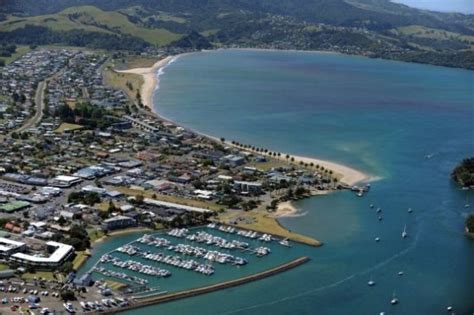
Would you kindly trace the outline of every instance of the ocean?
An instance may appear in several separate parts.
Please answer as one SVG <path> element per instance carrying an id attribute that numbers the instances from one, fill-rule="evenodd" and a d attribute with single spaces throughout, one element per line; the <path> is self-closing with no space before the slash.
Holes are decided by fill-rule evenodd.
<path id="1" fill-rule="evenodd" d="M 452 305 L 456 314 L 472 314 L 474 310 L 474 243 L 463 235 L 463 224 L 468 212 L 474 210 L 463 206 L 474 198 L 472 191 L 463 191 L 450 180 L 450 173 L 456 164 L 474 154 L 474 72 L 463 70 L 326 53 L 285 51 L 221 50 L 184 55 L 161 71 L 159 88 L 154 95 L 155 112 L 184 126 L 211 135 L 293 154 L 331 160 L 362 170 L 375 178 L 370 192 L 361 199 L 347 191 L 309 199 L 295 203 L 302 215 L 279 220 L 286 228 L 314 237 L 325 244 L 319 248 L 306 247 L 301 251 L 312 260 L 295 269 L 267 279 L 214 293 L 132 311 L 136 314 L 336 314 L 445 314 L 447 305 Z M 376 212 L 368 204 L 382 208 L 383 221 L 378 221 Z M 389 304 L 394 293 L 400 301 L 395 307 Z M 409 235 L 405 240 L 400 237 L 405 225 Z M 377 283 L 372 287 L 366 285 L 370 278 Z"/>

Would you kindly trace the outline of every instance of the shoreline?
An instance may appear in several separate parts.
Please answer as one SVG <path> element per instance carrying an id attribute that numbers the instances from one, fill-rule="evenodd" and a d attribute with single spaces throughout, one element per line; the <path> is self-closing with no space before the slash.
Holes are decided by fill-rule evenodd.
<path id="1" fill-rule="evenodd" d="M 140 89 L 141 93 L 142 103 L 158 118 L 164 121 L 172 123 L 196 134 L 218 142 L 221 142 L 218 138 L 192 129 L 181 125 L 162 115 L 153 107 L 153 97 L 155 93 L 159 88 L 159 72 L 166 67 L 172 62 L 181 56 L 195 53 L 197 52 L 190 52 L 166 57 L 156 62 L 152 67 L 146 68 L 136 68 L 125 70 L 114 70 L 120 73 L 128 73 L 142 75 L 144 82 Z M 352 186 L 358 183 L 368 182 L 377 179 L 375 177 L 353 168 L 336 162 L 315 158 L 289 154 L 294 160 L 292 163 L 296 165 L 301 162 L 309 164 L 319 165 L 327 169 L 331 170 L 338 175 L 340 175 L 339 181 L 349 186 Z M 226 144 L 235 148 L 242 150 L 253 152 L 251 149 L 244 149 L 236 146 L 229 141 L 225 141 Z M 285 158 L 287 152 L 280 152 L 282 156 L 273 158 L 288 162 Z M 241 48 L 241 50 L 261 50 L 266 51 L 263 49 L 251 49 Z M 313 51 L 313 53 L 331 53 L 333 52 Z M 258 152 L 259 155 L 269 155 L 262 152 Z"/>
<path id="2" fill-rule="evenodd" d="M 154 230 L 150 228 L 140 227 L 135 227 L 131 228 L 120 230 L 115 231 L 101 237 L 92 242 L 92 250 L 94 245 L 107 241 L 110 238 L 118 236 L 123 236 L 129 234 L 143 232 L 143 233 L 150 232 L 154 231 Z"/>
<path id="3" fill-rule="evenodd" d="M 153 113 L 153 96 L 157 86 L 159 85 L 159 76 L 158 72 L 165 67 L 170 64 L 172 60 L 176 60 L 180 55 L 174 56 L 168 56 L 162 59 L 157 61 L 152 67 L 144 68 L 136 68 L 125 70 L 113 70 L 119 73 L 124 73 L 140 75 L 142 76 L 144 82 L 140 88 L 140 92 L 142 103 L 144 106 L 149 108 Z"/>
<path id="4" fill-rule="evenodd" d="M 295 201 L 291 200 L 287 201 L 286 201 L 278 203 L 277 207 L 275 211 L 276 212 L 271 213 L 271 217 L 272 217 L 276 219 L 288 217 L 293 217 L 301 215 L 303 215 L 307 212 L 301 213 L 301 209 L 300 209 L 294 205 Z M 334 191 L 312 191 L 310 196 L 312 197 L 317 196 L 322 196 L 327 195 L 333 192 Z"/>
<path id="5" fill-rule="evenodd" d="M 123 308 L 116 310 L 107 310 L 101 313 L 97 312 L 93 312 L 90 314 L 110 314 L 121 313 L 135 309 L 144 307 L 178 300 L 186 298 L 193 297 L 221 290 L 239 286 L 248 283 L 270 277 L 295 268 L 304 264 L 311 260 L 306 256 L 302 256 L 291 261 L 264 271 L 239 278 L 205 286 L 166 294 L 136 299 L 137 302 Z"/>

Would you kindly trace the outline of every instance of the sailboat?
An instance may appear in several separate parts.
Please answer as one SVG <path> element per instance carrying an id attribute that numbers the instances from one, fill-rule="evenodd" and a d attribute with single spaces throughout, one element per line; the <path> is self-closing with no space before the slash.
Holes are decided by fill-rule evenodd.
<path id="1" fill-rule="evenodd" d="M 374 286 L 376 284 L 374 280 L 373 282 L 372 276 L 368 282 L 368 286 Z"/>
<path id="2" fill-rule="evenodd" d="M 402 238 L 406 238 L 408 235 L 408 234 L 406 230 L 406 226 L 405 224 L 404 229 L 402 233 Z"/>
<path id="3" fill-rule="evenodd" d="M 392 294 L 392 298 L 390 302 L 392 305 L 398 304 L 399 301 L 395 294 L 395 292 Z"/>

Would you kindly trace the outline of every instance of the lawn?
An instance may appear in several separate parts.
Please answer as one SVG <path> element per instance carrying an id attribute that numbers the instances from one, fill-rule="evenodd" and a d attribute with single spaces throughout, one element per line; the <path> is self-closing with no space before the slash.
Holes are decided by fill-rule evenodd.
<path id="1" fill-rule="evenodd" d="M 228 224 L 230 220 L 235 220 L 236 216 L 244 219 L 243 221 L 238 221 L 236 226 L 261 232 L 271 234 L 313 246 L 320 246 L 321 244 L 318 240 L 293 232 L 281 226 L 278 221 L 263 210 L 254 211 L 246 212 L 242 211 L 234 212 L 227 212 L 219 215 L 218 220 L 223 223 Z"/>
<path id="2" fill-rule="evenodd" d="M 38 272 L 30 273 L 25 273 L 21 275 L 21 278 L 25 280 L 29 280 L 38 279 L 42 278 L 48 280 L 55 280 L 53 273 L 54 272 L 46 271 L 36 271 Z"/>
<path id="3" fill-rule="evenodd" d="M 8 265 L 4 264 L 0 264 L 0 271 L 8 269 L 10 269 Z"/>
<path id="4" fill-rule="evenodd" d="M 159 62 L 159 58 L 153 57 L 133 56 L 129 56 L 123 59 L 117 59 L 115 62 L 115 69 L 121 70 L 122 69 L 144 68 L 152 67 L 158 60 Z"/>
<path id="5" fill-rule="evenodd" d="M 142 76 L 137 74 L 125 73 L 120 73 L 113 70 L 113 64 L 107 64 L 103 72 L 104 78 L 106 84 L 114 88 L 119 89 L 125 92 L 132 101 L 136 101 L 137 90 L 141 90 L 140 89 L 144 81 Z M 127 83 L 131 84 L 131 90 L 127 85 Z"/>
<path id="6" fill-rule="evenodd" d="M 84 127 L 81 125 L 74 124 L 68 123 L 63 123 L 54 131 L 57 133 L 63 133 L 67 131 L 70 131 L 82 129 Z"/>
<path id="7" fill-rule="evenodd" d="M 89 256 L 83 251 L 78 251 L 77 253 L 76 251 L 76 256 L 73 261 L 73 269 L 77 271 L 87 260 Z"/>
<path id="8" fill-rule="evenodd" d="M 92 243 L 104 236 L 104 232 L 101 230 L 96 229 L 92 228 L 88 228 L 90 229 L 87 229 L 88 234 L 91 242 Z"/>

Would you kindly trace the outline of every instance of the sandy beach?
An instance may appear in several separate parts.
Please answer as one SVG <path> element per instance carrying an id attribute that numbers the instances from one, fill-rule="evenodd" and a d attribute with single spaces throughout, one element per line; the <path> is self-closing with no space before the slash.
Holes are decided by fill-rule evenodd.
<path id="1" fill-rule="evenodd" d="M 142 86 L 140 91 L 143 105 L 153 110 L 153 94 L 158 83 L 158 77 L 157 73 L 159 69 L 167 65 L 175 56 L 169 56 L 156 62 L 152 67 L 146 68 L 137 68 L 126 70 L 116 70 L 117 72 L 122 73 L 128 73 L 142 75 L 144 82 Z"/>
<path id="2" fill-rule="evenodd" d="M 173 122 L 154 111 L 153 104 L 153 94 L 157 86 L 159 79 L 157 73 L 159 69 L 165 66 L 177 56 L 169 56 L 156 62 L 152 67 L 146 68 L 137 68 L 126 70 L 116 71 L 122 73 L 131 73 L 141 75 L 143 76 L 144 82 L 141 88 L 142 105 L 146 106 L 159 117 L 164 120 Z M 338 175 L 341 182 L 350 186 L 373 179 L 371 176 L 360 171 L 344 165 L 329 161 L 289 154 L 294 160 L 293 164 L 299 164 L 300 161 L 304 163 L 319 165 L 327 169 L 331 170 Z M 193 132 L 220 142 L 218 138 L 194 131 Z M 281 160 L 286 161 L 285 157 L 287 153 L 280 152 L 282 156 L 272 158 L 278 158 Z M 226 141 L 227 145 L 237 147 L 229 141 Z M 262 152 L 258 152 L 259 155 L 266 155 Z M 248 148 L 244 150 L 251 151 Z"/>
<path id="3" fill-rule="evenodd" d="M 320 165 L 326 169 L 331 170 L 337 175 L 339 175 L 339 181 L 347 185 L 352 186 L 363 182 L 367 182 L 376 178 L 353 168 L 344 165 L 329 161 L 319 159 L 288 154 L 290 156 L 294 158 L 293 164 L 299 165 L 300 162 L 316 165 Z M 271 156 L 272 158 L 287 162 L 286 155 L 288 153 L 280 152 L 281 153 L 280 157 L 276 156 Z M 226 144 L 236 147 L 240 149 L 242 148 L 236 146 L 229 141 L 226 141 Z M 268 155 L 268 153 L 260 152 L 254 152 L 260 155 Z M 241 150 L 244 150 L 253 152 L 253 150 L 247 148 Z M 217 141 L 220 139 L 213 137 L 211 137 Z"/>
<path id="4" fill-rule="evenodd" d="M 275 213 L 272 214 L 272 217 L 277 217 L 275 218 L 282 217 L 291 216 L 297 213 L 298 211 L 299 210 L 295 207 L 294 206 L 291 201 L 285 201 L 287 202 L 282 202 L 278 204 Z"/>

